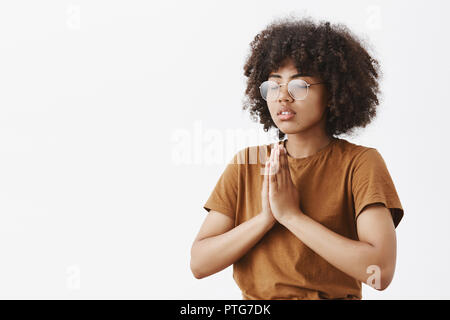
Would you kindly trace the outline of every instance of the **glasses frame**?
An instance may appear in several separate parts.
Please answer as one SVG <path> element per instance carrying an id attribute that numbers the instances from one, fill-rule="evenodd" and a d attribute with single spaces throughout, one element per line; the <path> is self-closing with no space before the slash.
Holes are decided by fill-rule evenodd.
<path id="1" fill-rule="evenodd" d="M 259 90 L 262 98 L 266 101 L 267 101 L 264 97 L 261 91 L 262 91 L 261 88 L 262 87 L 264 83 L 272 82 L 278 86 L 277 90 L 278 90 L 276 98 L 273 100 L 271 101 L 275 101 L 278 99 L 280 92 L 280 87 L 284 85 L 287 85 L 288 87 L 288 92 L 291 97 L 295 100 L 304 100 L 307 98 L 309 91 L 309 87 L 313 85 L 322 84 L 328 83 L 326 82 L 321 82 L 313 83 L 311 84 L 306 81 L 302 79 L 293 79 L 285 83 L 279 84 L 276 82 L 272 80 L 267 80 L 260 84 L 262 85 L 259 86 Z M 307 90 L 305 95 L 303 98 L 299 99 L 294 98 L 292 94 L 289 89 L 289 83 L 293 82 L 291 81 L 301 81 L 305 83 L 306 85 Z"/>

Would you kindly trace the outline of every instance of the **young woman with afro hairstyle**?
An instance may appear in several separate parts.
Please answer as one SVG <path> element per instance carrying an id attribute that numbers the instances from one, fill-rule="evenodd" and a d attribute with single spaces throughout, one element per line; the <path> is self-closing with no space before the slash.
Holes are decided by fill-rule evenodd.
<path id="1" fill-rule="evenodd" d="M 264 126 L 264 132 L 276 127 L 280 142 L 248 147 L 237 152 L 219 179 L 204 208 L 208 213 L 192 245 L 190 267 L 195 277 L 201 279 L 233 265 L 233 277 L 242 292 L 243 299 L 362 299 L 361 282 L 383 291 L 392 281 L 396 263 L 396 228 L 403 216 L 403 209 L 385 162 L 376 148 L 357 145 L 337 136 L 367 125 L 375 117 L 379 91 L 379 64 L 367 51 L 360 40 L 342 24 L 332 25 L 328 22 L 316 22 L 309 18 L 285 18 L 274 21 L 258 34 L 250 44 L 251 50 L 244 67 L 244 73 L 247 78 L 245 109 Z"/>

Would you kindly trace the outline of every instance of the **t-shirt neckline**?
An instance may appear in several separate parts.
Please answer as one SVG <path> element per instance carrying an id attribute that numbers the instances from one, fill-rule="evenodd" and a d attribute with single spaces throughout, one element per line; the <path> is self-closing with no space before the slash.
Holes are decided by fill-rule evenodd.
<path id="1" fill-rule="evenodd" d="M 340 139 L 336 137 L 333 137 L 331 141 L 325 146 L 321 149 L 319 150 L 315 153 L 306 157 L 300 158 L 295 158 L 287 154 L 288 160 L 291 163 L 298 164 L 302 164 L 306 162 L 308 162 L 317 158 L 329 151 Z M 287 139 L 286 139 L 282 141 L 283 146 L 286 148 L 286 143 Z"/>

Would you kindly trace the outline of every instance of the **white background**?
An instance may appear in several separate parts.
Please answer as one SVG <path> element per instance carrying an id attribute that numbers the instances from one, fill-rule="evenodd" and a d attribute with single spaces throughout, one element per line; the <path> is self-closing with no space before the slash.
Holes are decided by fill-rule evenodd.
<path id="1" fill-rule="evenodd" d="M 369 42 L 383 70 L 381 103 L 376 120 L 353 137 L 340 136 L 352 142 L 377 148 L 384 157 L 406 214 L 397 229 L 398 249 L 396 274 L 390 286 L 382 293 L 364 285 L 363 299 L 448 299 L 450 260 L 450 211 L 448 203 L 449 161 L 449 82 L 448 3 L 444 1 L 95 1 L 5 1 L 0 6 L 0 298 L 77 299 L 81 298 L 166 299 L 241 299 L 240 291 L 232 278 L 232 266 L 200 281 L 194 278 L 189 268 L 190 247 L 206 214 L 202 207 L 232 155 L 243 147 L 274 141 L 241 108 L 245 87 L 243 66 L 252 38 L 274 19 L 291 13 L 344 24 Z"/>

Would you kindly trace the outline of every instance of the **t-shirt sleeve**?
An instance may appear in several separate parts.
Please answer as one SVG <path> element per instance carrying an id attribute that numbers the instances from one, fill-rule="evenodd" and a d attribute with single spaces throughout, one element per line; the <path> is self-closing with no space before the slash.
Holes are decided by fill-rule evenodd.
<path id="1" fill-rule="evenodd" d="M 356 162 L 352 177 L 352 192 L 355 210 L 355 221 L 364 208 L 368 205 L 376 203 L 381 203 L 390 210 L 393 220 L 396 229 L 404 214 L 397 192 L 385 162 L 381 155 L 376 148 L 370 148 L 362 153 L 358 158 Z"/>
<path id="2" fill-rule="evenodd" d="M 208 212 L 214 210 L 226 215 L 235 220 L 237 204 L 239 181 L 239 165 L 242 160 L 242 150 L 235 154 L 232 159 L 227 165 L 224 171 L 218 180 L 213 190 L 203 207 Z"/>

